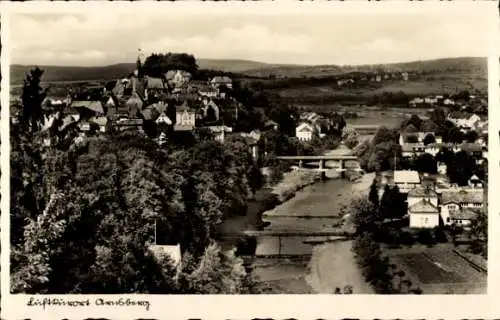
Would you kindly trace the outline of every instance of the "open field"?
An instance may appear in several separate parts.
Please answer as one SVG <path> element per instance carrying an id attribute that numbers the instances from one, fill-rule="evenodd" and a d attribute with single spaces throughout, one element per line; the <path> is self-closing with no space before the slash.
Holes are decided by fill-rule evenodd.
<path id="1" fill-rule="evenodd" d="M 314 77 L 329 76 L 352 72 L 373 72 L 377 71 L 390 72 L 411 71 L 427 73 L 432 72 L 456 73 L 470 75 L 480 74 L 484 75 L 487 68 L 486 58 L 472 57 L 464 57 L 460 58 L 450 58 L 422 61 L 407 62 L 377 65 L 340 66 L 336 65 L 298 66 L 269 65 L 243 71 L 246 75 L 267 77 L 272 75 L 278 77 L 304 77 L 302 76 Z"/>
<path id="2" fill-rule="evenodd" d="M 486 289 L 487 278 L 487 274 L 483 272 L 454 252 L 452 248 L 438 247 L 440 248 L 422 248 L 419 250 L 395 250 L 389 253 L 390 261 L 394 263 L 408 275 L 414 284 L 422 289 L 424 293 L 428 294 L 435 293 L 447 294 L 484 293 Z"/>
<path id="3" fill-rule="evenodd" d="M 274 89 L 270 91 L 278 94 L 285 99 L 292 99 L 305 102 L 312 101 L 322 98 L 331 98 L 337 96 L 342 100 L 351 101 L 358 101 L 364 98 L 367 99 L 375 95 L 381 95 L 385 92 L 397 93 L 402 91 L 408 96 L 448 94 L 453 94 L 462 90 L 471 90 L 469 82 L 480 91 L 487 92 L 487 81 L 486 74 L 481 77 L 476 76 L 459 78 L 454 75 L 440 75 L 437 77 L 417 79 L 411 79 L 407 81 L 389 81 L 381 83 L 380 88 L 372 88 L 368 87 L 356 89 L 337 88 L 334 81 L 330 84 L 315 86 L 314 85 L 308 86 L 292 87 L 281 89 Z"/>
<path id="4" fill-rule="evenodd" d="M 402 117 L 381 117 L 377 118 L 369 117 L 371 118 L 365 117 L 361 117 L 359 118 L 351 119 L 347 119 L 347 125 L 373 125 L 384 126 L 390 128 L 396 127 L 401 125 L 402 121 L 406 118 Z"/>

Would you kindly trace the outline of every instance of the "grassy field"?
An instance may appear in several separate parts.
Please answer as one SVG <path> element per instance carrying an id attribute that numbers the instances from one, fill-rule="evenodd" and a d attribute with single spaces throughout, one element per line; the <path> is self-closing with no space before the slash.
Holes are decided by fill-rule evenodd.
<path id="1" fill-rule="evenodd" d="M 298 105 L 299 109 L 303 111 L 324 112 L 334 112 L 343 113 L 347 112 L 352 113 L 356 113 L 358 117 L 352 118 L 348 117 L 346 121 L 348 125 L 374 125 L 390 127 L 398 127 L 401 125 L 402 121 L 414 114 L 424 119 L 428 111 L 427 109 L 408 108 L 383 108 L 385 109 L 363 106 L 350 106 L 328 105 Z"/>
<path id="2" fill-rule="evenodd" d="M 390 81 L 384 82 L 380 88 L 372 88 L 368 87 L 359 89 L 338 89 L 332 81 L 331 85 L 309 86 L 292 87 L 283 89 L 274 89 L 269 91 L 278 94 L 284 98 L 299 100 L 304 99 L 317 99 L 325 97 L 337 96 L 355 99 L 368 98 L 374 95 L 381 95 L 385 92 L 389 92 L 396 93 L 401 91 L 410 96 L 424 95 L 453 94 L 462 90 L 471 90 L 469 82 L 476 88 L 483 92 L 487 92 L 487 82 L 486 75 L 480 78 L 465 75 L 461 78 L 454 75 L 442 76 L 438 79 L 434 78 L 428 79 L 411 79 L 407 81 Z"/>
<path id="3" fill-rule="evenodd" d="M 375 124 L 379 126 L 384 126 L 390 128 L 396 127 L 400 126 L 402 122 L 405 118 L 403 117 L 381 117 L 377 118 L 373 117 L 360 117 L 362 118 L 348 119 L 347 120 L 347 125 L 370 125 Z"/>

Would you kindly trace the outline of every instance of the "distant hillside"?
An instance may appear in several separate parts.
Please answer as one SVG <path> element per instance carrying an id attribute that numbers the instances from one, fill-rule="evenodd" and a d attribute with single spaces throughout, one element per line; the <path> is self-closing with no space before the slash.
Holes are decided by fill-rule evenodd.
<path id="1" fill-rule="evenodd" d="M 55 66 L 39 66 L 43 71 L 44 69 L 43 81 L 48 82 L 66 82 L 90 80 L 117 79 L 115 78 L 126 76 L 132 72 L 135 64 L 129 63 L 122 63 L 124 64 L 119 64 L 107 66 L 91 67 L 77 67 Z M 16 65 L 12 65 L 10 69 L 10 81 L 12 85 L 22 84 L 24 77 L 35 66 Z"/>
<path id="2" fill-rule="evenodd" d="M 42 66 L 38 66 L 45 71 L 43 78 L 45 82 L 62 82 L 111 79 L 115 79 L 129 74 L 135 69 L 135 63 L 122 63 L 108 66 L 88 67 Z M 220 71 L 237 73 L 248 70 L 258 70 L 276 67 L 276 65 L 247 60 L 217 59 L 200 59 L 196 61 L 201 69 L 220 70 Z M 11 84 L 22 84 L 25 74 L 35 66 L 18 65 L 11 65 Z M 288 65 L 283 65 L 283 67 L 291 67 Z"/>
<path id="3" fill-rule="evenodd" d="M 378 65 L 344 66 L 330 65 L 318 66 L 270 64 L 247 60 L 215 59 L 199 59 L 198 64 L 201 69 L 210 69 L 243 74 L 250 76 L 265 77 L 274 76 L 278 78 L 312 77 L 331 76 L 352 72 L 369 72 L 382 71 L 386 72 L 411 71 L 426 73 L 447 74 L 466 77 L 486 77 L 487 71 L 487 58 L 450 58 L 446 59 Z M 135 67 L 135 63 L 124 63 L 107 66 L 91 67 L 40 66 L 45 72 L 43 79 L 47 82 L 64 82 L 98 80 L 109 80 L 128 75 Z M 12 65 L 10 77 L 12 85 L 21 84 L 26 74 L 34 66 Z"/>
<path id="4" fill-rule="evenodd" d="M 421 73 L 442 73 L 447 72 L 465 74 L 486 76 L 487 68 L 487 58 L 465 57 L 463 58 L 451 58 L 400 63 L 371 65 L 348 66 L 330 65 L 304 66 L 283 66 L 277 65 L 265 67 L 264 66 L 244 71 L 244 74 L 252 76 L 265 77 L 274 76 L 280 78 L 286 77 L 290 78 L 299 77 L 313 77 L 332 76 L 352 72 L 394 72 L 411 71 Z"/>

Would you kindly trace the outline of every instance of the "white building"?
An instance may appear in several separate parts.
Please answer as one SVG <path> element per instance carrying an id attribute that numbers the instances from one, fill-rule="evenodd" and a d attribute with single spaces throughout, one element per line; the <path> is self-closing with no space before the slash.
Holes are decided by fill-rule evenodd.
<path id="1" fill-rule="evenodd" d="M 481 209 L 484 205 L 484 190 L 480 188 L 475 189 L 471 189 L 467 190 L 463 189 L 451 189 L 442 192 L 441 201 L 441 215 L 442 219 L 445 224 L 449 225 L 453 223 L 453 219 L 463 220 L 456 217 L 461 213 L 466 212 L 465 208 L 466 209 Z M 455 213 L 455 219 L 453 216 Z"/>
<path id="2" fill-rule="evenodd" d="M 314 133 L 314 128 L 311 124 L 304 122 L 297 126 L 296 129 L 296 137 L 301 141 L 308 141 L 312 140 Z"/>
<path id="3" fill-rule="evenodd" d="M 409 219 L 410 222 L 409 225 L 412 228 L 433 228 L 439 226 L 439 210 L 437 206 L 427 199 L 423 199 L 412 205 L 408 207 Z"/>
<path id="4" fill-rule="evenodd" d="M 221 142 L 222 144 L 225 140 L 226 133 L 228 133 L 232 132 L 232 127 L 229 127 L 224 125 L 220 125 L 218 126 L 208 126 L 207 128 L 214 134 L 214 138 L 215 140 Z"/>

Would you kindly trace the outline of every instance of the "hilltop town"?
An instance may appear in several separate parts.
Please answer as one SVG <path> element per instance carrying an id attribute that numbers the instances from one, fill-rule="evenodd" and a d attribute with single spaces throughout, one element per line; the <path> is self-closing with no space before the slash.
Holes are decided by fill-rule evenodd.
<path id="1" fill-rule="evenodd" d="M 484 291 L 486 281 L 488 120 L 487 96 L 475 88 L 436 95 L 382 94 L 372 105 L 344 108 L 303 108 L 257 84 L 244 84 L 227 72 L 199 70 L 193 55 L 172 53 L 139 57 L 131 73 L 93 85 L 68 85 L 63 96 L 51 97 L 51 87 L 42 85 L 43 70 L 30 70 L 18 98 L 11 101 L 12 179 L 13 290 L 17 292 L 84 293 L 96 292 L 229 293 L 469 293 Z M 403 70 L 334 80 L 338 90 L 364 82 L 407 81 L 413 74 Z M 273 277 L 292 265 L 294 275 Z M 42 238 L 49 240 L 42 248 L 29 246 Z M 28 275 L 31 262 L 40 266 L 38 273 Z M 379 118 L 392 118 L 392 125 L 380 124 Z M 42 263 L 35 259 L 38 253 L 44 256 Z M 327 259 L 330 254 L 344 259 Z M 60 273 L 67 267 L 73 273 Z M 36 220 L 41 211 L 44 218 Z"/>

